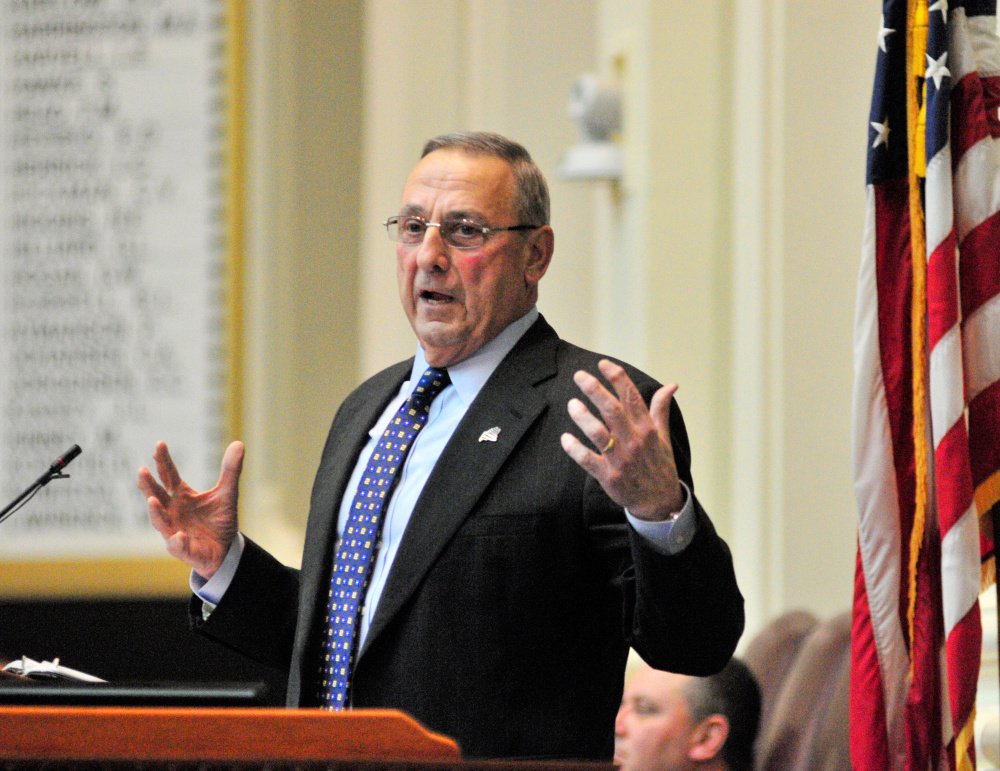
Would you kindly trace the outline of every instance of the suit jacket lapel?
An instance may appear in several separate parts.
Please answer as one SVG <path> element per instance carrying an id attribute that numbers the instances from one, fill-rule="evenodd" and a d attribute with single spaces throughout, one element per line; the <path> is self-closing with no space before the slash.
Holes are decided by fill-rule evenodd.
<path id="1" fill-rule="evenodd" d="M 417 588 L 422 578 L 466 518 L 522 437 L 546 407 L 545 399 L 534 388 L 535 384 L 555 375 L 556 334 L 543 318 L 539 318 L 495 371 L 472 404 L 442 453 L 417 503 L 399 549 L 359 658 L 385 628 Z M 502 428 L 496 442 L 479 442 L 482 432 L 495 426 Z"/>

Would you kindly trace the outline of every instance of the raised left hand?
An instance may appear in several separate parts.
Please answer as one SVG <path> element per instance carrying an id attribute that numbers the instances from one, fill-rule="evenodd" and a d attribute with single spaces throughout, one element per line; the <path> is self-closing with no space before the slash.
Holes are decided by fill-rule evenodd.
<path id="1" fill-rule="evenodd" d="M 665 520 L 680 511 L 684 503 L 684 493 L 679 480 L 669 433 L 669 410 L 677 384 L 664 385 L 655 393 L 648 409 L 641 394 L 622 367 L 604 358 L 597 365 L 614 389 L 614 395 L 593 375 L 583 370 L 574 373 L 574 381 L 600 413 L 600 420 L 579 398 L 568 401 L 568 414 L 598 451 L 591 450 L 571 433 L 561 435 L 561 446 L 571 458 L 596 479 L 611 498 L 638 519 Z"/>

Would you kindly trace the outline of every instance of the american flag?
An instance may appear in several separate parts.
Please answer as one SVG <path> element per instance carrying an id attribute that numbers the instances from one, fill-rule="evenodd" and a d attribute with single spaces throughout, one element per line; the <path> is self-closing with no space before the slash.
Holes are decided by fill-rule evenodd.
<path id="1" fill-rule="evenodd" d="M 855 769 L 976 768 L 973 728 L 981 641 L 978 591 L 994 579 L 992 516 L 1000 499 L 1000 148 L 1000 43 L 996 36 L 996 0 L 886 0 L 883 4 L 868 140 L 867 211 L 855 317 L 854 461 L 859 530 L 855 585 L 851 688 L 851 755 Z"/>

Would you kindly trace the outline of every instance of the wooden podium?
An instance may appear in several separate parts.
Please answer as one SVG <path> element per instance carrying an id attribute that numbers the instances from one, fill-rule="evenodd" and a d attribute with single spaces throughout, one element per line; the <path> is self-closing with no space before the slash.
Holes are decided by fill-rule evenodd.
<path id="1" fill-rule="evenodd" d="M 610 764 L 495 761 L 464 761 L 454 740 L 428 731 L 408 715 L 395 710 L 354 710 L 337 714 L 317 709 L 8 706 L 0 708 L 0 768 L 218 769 L 424 769 L 443 768 L 476 769 L 611 769 Z"/>
<path id="2" fill-rule="evenodd" d="M 240 708 L 72 707 L 24 707 L 0 707 L 0 767 L 8 767 L 12 761 L 48 762 L 58 767 L 73 760 L 93 764 L 125 761 L 174 765 L 178 762 L 260 764 L 290 763 L 297 765 L 319 763 L 347 767 L 363 762 L 376 765 L 391 763 L 458 763 L 462 756 L 453 740 L 430 732 L 404 713 L 392 710 L 359 710 L 337 714 L 318 709 Z"/>

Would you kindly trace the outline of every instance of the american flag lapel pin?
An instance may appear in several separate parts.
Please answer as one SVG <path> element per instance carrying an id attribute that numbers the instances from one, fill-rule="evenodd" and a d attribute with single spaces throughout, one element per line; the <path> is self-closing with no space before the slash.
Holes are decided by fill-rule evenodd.
<path id="1" fill-rule="evenodd" d="M 501 429 L 498 425 L 493 427 L 488 429 L 480 435 L 478 441 L 481 442 L 497 442 Z"/>

